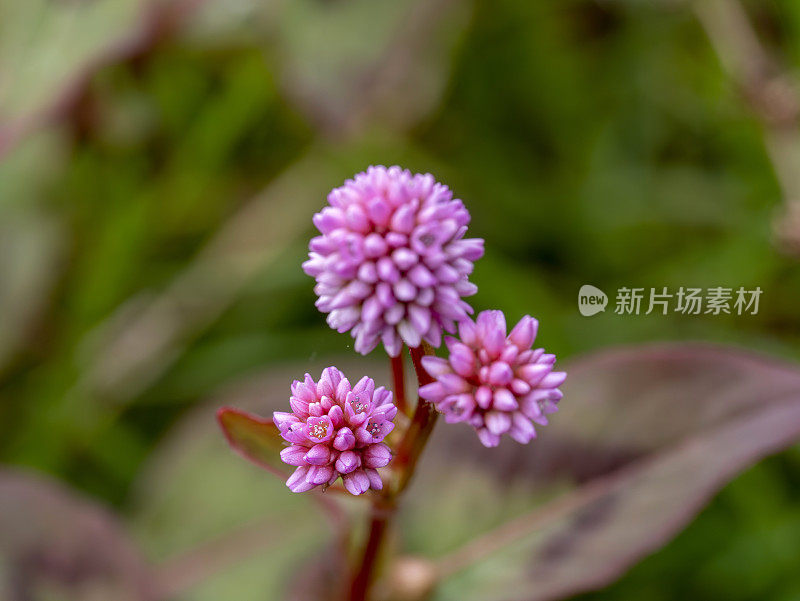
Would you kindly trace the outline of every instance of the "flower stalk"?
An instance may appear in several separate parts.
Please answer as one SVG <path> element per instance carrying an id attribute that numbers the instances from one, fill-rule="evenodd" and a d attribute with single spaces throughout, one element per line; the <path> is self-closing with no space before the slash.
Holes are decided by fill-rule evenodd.
<path id="1" fill-rule="evenodd" d="M 402 353 L 395 357 L 390 357 L 390 361 L 394 390 L 394 401 L 400 413 L 410 416 L 410 409 L 406 400 L 404 360 Z"/>
<path id="2" fill-rule="evenodd" d="M 436 422 L 437 413 L 433 405 L 420 397 L 409 425 L 400 443 L 392 464 L 399 474 L 396 486 L 383 494 L 375 495 L 371 511 L 369 531 L 360 564 L 354 574 L 350 590 L 350 601 L 365 601 L 370 587 L 381 550 L 397 506 L 397 499 L 407 486 L 413 474 L 418 460 L 424 449 Z M 420 387 L 434 381 L 421 365 L 422 356 L 434 355 L 433 347 L 423 342 L 419 347 L 411 348 L 410 353 Z"/>
<path id="3" fill-rule="evenodd" d="M 390 523 L 395 513 L 396 507 L 393 501 L 384 496 L 378 496 L 371 508 L 369 530 L 363 554 L 353 577 L 350 589 L 350 601 L 365 601 L 371 584 L 386 535 L 390 527 Z"/>
<path id="4" fill-rule="evenodd" d="M 399 444 L 394 460 L 395 469 L 399 469 L 400 475 L 395 494 L 401 493 L 406 487 L 412 476 L 418 460 L 432 432 L 436 422 L 437 413 L 433 404 L 424 399 L 419 397 L 411 422 Z M 432 356 L 434 352 L 432 347 L 425 342 L 418 347 L 410 349 L 410 353 L 417 377 L 419 388 L 434 381 L 426 370 L 422 367 L 421 360 L 423 356 Z"/>

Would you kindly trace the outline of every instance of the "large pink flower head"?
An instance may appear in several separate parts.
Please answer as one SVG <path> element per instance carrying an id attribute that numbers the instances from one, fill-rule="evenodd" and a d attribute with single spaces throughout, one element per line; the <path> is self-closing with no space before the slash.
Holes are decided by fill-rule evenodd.
<path id="1" fill-rule="evenodd" d="M 273 420 L 281 435 L 290 445 L 281 452 L 281 458 L 286 464 L 298 467 L 287 481 L 287 486 L 294 492 L 303 492 L 321 485 L 331 485 L 341 476 L 346 489 L 354 495 L 359 495 L 371 488 L 381 490 L 382 481 L 377 469 L 386 466 L 391 459 L 391 450 L 382 442 L 394 427 L 393 420 L 398 410 L 392 402 L 392 392 L 382 387 L 376 388 L 373 380 L 365 376 L 353 387 L 342 372 L 334 367 L 327 367 L 317 383 L 306 373 L 304 381 L 294 381 L 291 388 L 290 404 L 292 412 L 274 412 Z"/>
<path id="2" fill-rule="evenodd" d="M 474 261 L 483 256 L 483 240 L 464 238 L 470 218 L 468 211 L 445 185 L 436 182 L 430 174 L 413 174 L 398 167 L 373 166 L 335 189 L 328 196 L 329 205 L 314 216 L 314 224 L 322 234 L 311 240 L 309 258 L 303 265 L 305 272 L 316 279 L 317 308 L 328 315 L 328 325 L 340 332 L 351 331 L 357 352 L 366 354 L 382 342 L 390 356 L 398 356 L 404 342 L 410 347 L 417 347 L 423 339 L 436 347 L 440 346 L 442 330 L 453 332 L 455 323 L 472 314 L 472 308 L 461 298 L 474 294 L 478 288 L 468 280 Z"/>
<path id="3" fill-rule="evenodd" d="M 501 311 L 482 311 L 475 322 L 468 320 L 459 323 L 460 341 L 448 336 L 446 340 L 450 355 L 448 360 L 429 356 L 422 358 L 422 365 L 436 381 L 422 387 L 419 392 L 420 396 L 432 402 L 449 423 L 466 422 L 475 428 L 482 443 L 488 447 L 498 446 L 501 435 L 506 433 L 522 444 L 530 442 L 536 435 L 533 423 L 544 425 L 548 423 L 546 415 L 555 412 L 562 394 L 558 387 L 565 381 L 566 373 L 552 371 L 556 356 L 544 353 L 544 349 L 532 349 L 538 326 L 538 321 L 528 316 L 523 317 L 507 337 L 505 317 Z"/>

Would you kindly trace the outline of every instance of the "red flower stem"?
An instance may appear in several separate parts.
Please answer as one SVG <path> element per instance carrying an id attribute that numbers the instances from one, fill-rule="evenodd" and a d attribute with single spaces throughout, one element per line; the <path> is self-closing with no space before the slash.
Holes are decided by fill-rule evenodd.
<path id="1" fill-rule="evenodd" d="M 373 578 L 374 569 L 378 559 L 385 536 L 389 528 L 390 521 L 394 514 L 395 508 L 394 503 L 385 497 L 380 497 L 374 503 L 371 510 L 369 533 L 365 547 L 362 560 L 352 580 L 349 601 L 366 601 L 369 588 Z"/>
<path id="2" fill-rule="evenodd" d="M 404 436 L 400 442 L 394 459 L 395 465 L 402 470 L 395 494 L 398 495 L 405 489 L 413 475 L 417 462 L 434 428 L 438 414 L 432 404 L 419 397 L 411 422 Z M 434 351 L 428 344 L 423 342 L 421 346 L 410 349 L 410 353 L 420 387 L 433 382 L 433 378 L 425 371 L 421 364 L 422 357 L 426 355 L 433 355 Z"/>
<path id="3" fill-rule="evenodd" d="M 352 579 L 350 593 L 350 601 L 367 601 L 369 588 L 374 576 L 374 569 L 396 508 L 396 498 L 406 487 L 414 471 L 418 459 L 422 452 L 435 424 L 437 413 L 432 405 L 420 397 L 409 426 L 399 444 L 393 463 L 395 467 L 401 470 L 397 486 L 387 494 L 375 496 L 371 512 L 369 532 L 361 562 Z M 434 354 L 432 347 L 423 341 L 422 346 L 410 349 L 410 353 L 420 387 L 434 381 L 421 365 L 421 357 Z M 395 374 L 395 386 L 398 386 L 394 360 L 392 360 L 393 374 Z M 402 370 L 402 355 L 399 362 Z"/>
<path id="4" fill-rule="evenodd" d="M 397 357 L 390 357 L 391 368 L 392 372 L 394 389 L 394 400 L 399 412 L 408 415 L 410 413 L 408 404 L 406 400 L 404 372 L 404 359 L 402 349 L 401 352 Z"/>

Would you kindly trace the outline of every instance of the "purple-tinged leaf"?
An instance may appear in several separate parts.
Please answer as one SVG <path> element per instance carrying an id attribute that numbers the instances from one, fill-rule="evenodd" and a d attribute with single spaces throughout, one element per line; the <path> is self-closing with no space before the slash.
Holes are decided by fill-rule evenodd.
<path id="1" fill-rule="evenodd" d="M 3 470 L 0 476 L 0 596 L 5 601 L 20 601 L 45 598 L 67 601 L 84 601 L 88 599 L 113 599 L 117 601 L 148 601 L 155 598 L 152 575 L 115 518 L 104 509 L 76 495 L 62 486 L 43 477 L 19 471 Z"/>
<path id="2" fill-rule="evenodd" d="M 224 407 L 217 411 L 217 420 L 230 446 L 243 456 L 254 463 L 283 478 L 288 476 L 285 465 L 280 458 L 280 452 L 285 446 L 277 428 L 271 419 L 261 417 L 230 407 Z"/>
<path id="3" fill-rule="evenodd" d="M 735 475 L 764 456 L 778 451 L 800 438 L 800 370 L 792 365 L 729 349 L 692 345 L 664 345 L 599 353 L 570 365 L 560 410 L 530 446 L 503 444 L 495 451 L 485 451 L 468 428 L 438 428 L 409 496 L 402 523 L 406 546 L 414 553 L 437 558 L 441 581 L 432 598 L 495 601 L 510 599 L 537 601 L 560 599 L 610 583 L 638 560 L 665 544 L 696 515 L 714 494 Z"/>

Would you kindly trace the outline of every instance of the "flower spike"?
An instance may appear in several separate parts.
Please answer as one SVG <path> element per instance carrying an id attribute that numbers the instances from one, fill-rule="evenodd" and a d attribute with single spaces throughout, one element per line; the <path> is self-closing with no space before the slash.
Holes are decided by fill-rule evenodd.
<path id="1" fill-rule="evenodd" d="M 291 412 L 274 412 L 273 423 L 278 427 L 281 437 L 290 444 L 280 452 L 283 462 L 296 468 L 286 485 L 294 492 L 304 492 L 321 485 L 328 486 L 341 477 L 345 488 L 354 495 L 359 495 L 370 489 L 381 490 L 382 481 L 377 469 L 385 466 L 391 461 L 392 453 L 383 440 L 394 428 L 393 422 L 397 409 L 392 401 L 392 392 L 382 387 L 376 388 L 373 380 L 365 376 L 353 387 L 342 372 L 334 367 L 327 367 L 317 382 L 307 373 L 303 382 L 295 381 L 291 387 L 292 395 L 290 399 Z"/>
<path id="2" fill-rule="evenodd" d="M 430 174 L 414 174 L 399 167 L 374 166 L 335 189 L 328 196 L 329 205 L 314 216 L 314 224 L 322 234 L 311 240 L 309 258 L 303 265 L 304 272 L 316 279 L 317 308 L 328 315 L 328 325 L 340 332 L 351 332 L 357 353 L 366 354 L 382 343 L 390 356 L 399 356 L 403 343 L 416 348 L 423 339 L 435 347 L 441 345 L 442 331 L 453 332 L 456 324 L 474 311 L 462 298 L 474 294 L 478 288 L 467 279 L 473 270 L 473 263 L 483 255 L 483 240 L 464 238 L 471 217 L 461 201 L 454 198 L 447 186 L 436 182 Z"/>
<path id="3" fill-rule="evenodd" d="M 465 422 L 475 428 L 481 442 L 488 447 L 498 446 L 502 434 L 507 434 L 520 443 L 527 444 L 537 435 L 533 423 L 544 425 L 548 424 L 547 415 L 555 412 L 562 394 L 558 387 L 565 381 L 566 373 L 553 371 L 555 355 L 545 353 L 543 349 L 532 349 L 539 323 L 531 317 L 525 315 L 507 336 L 505 317 L 501 311 L 482 311 L 476 321 L 466 320 L 459 324 L 460 341 L 448 336 L 446 341 L 450 354 L 447 360 L 431 356 L 422 358 L 422 365 L 435 381 L 420 388 L 420 396 L 432 402 L 449 423 Z"/>

